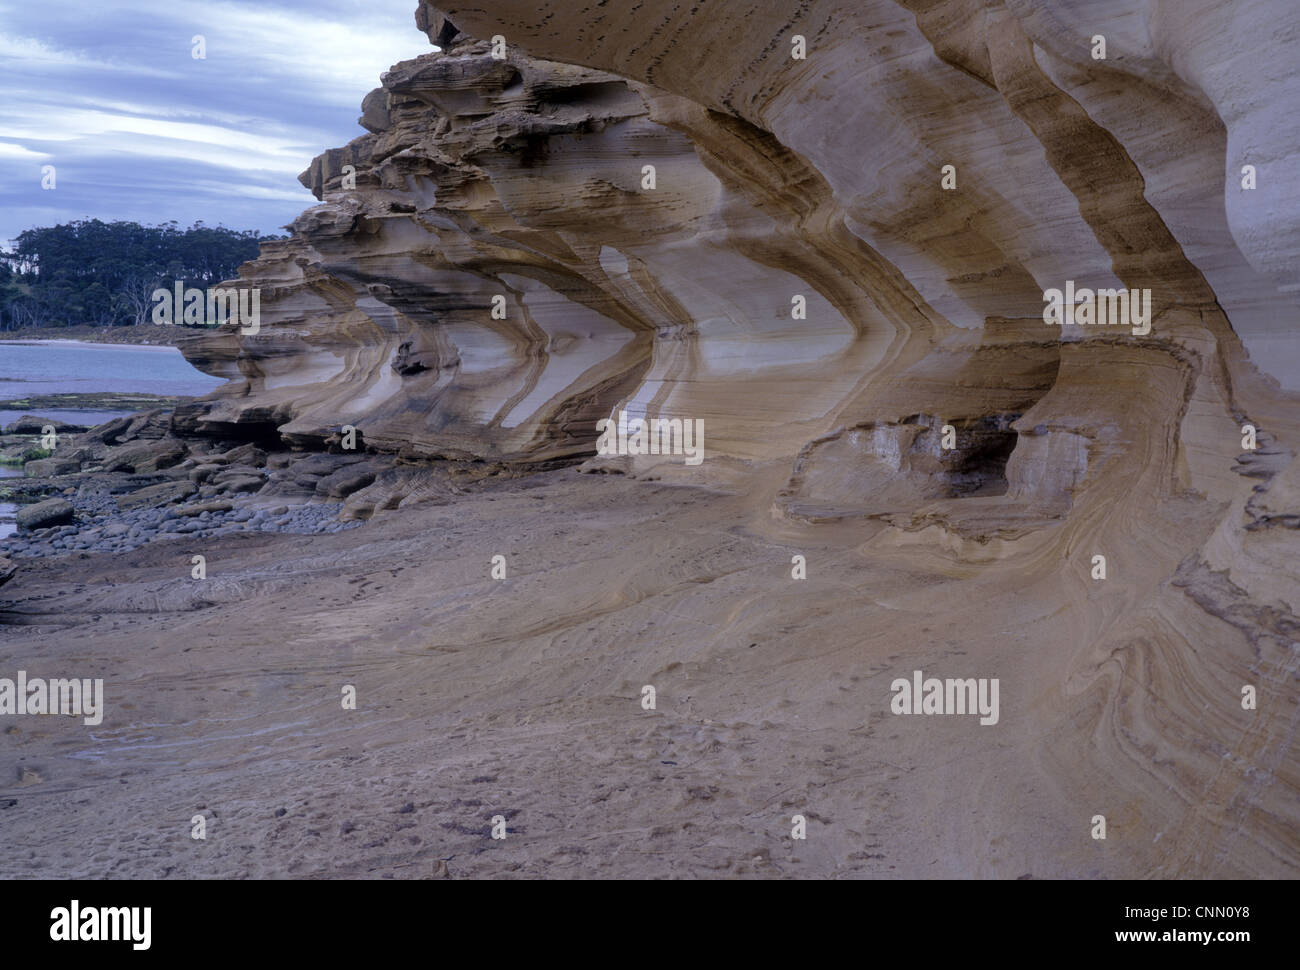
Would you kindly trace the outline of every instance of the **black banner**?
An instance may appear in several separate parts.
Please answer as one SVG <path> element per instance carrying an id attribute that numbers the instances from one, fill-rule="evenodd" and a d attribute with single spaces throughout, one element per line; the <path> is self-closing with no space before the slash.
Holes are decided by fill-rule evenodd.
<path id="1" fill-rule="evenodd" d="M 383 880 L 364 882 L 8 882 L 2 887 L 6 955 L 40 951 L 121 955 L 124 959 L 266 956 L 338 958 L 368 956 L 428 945 L 449 956 L 469 949 L 495 961 L 514 944 L 524 956 L 536 958 L 544 942 L 563 936 L 567 949 L 660 960 L 705 946 L 726 946 L 734 959 L 752 948 L 761 957 L 772 940 L 832 945 L 839 938 L 859 952 L 904 946 L 929 960 L 948 953 L 967 958 L 1041 957 L 1049 944 L 1055 954 L 1133 951 L 1138 960 L 1197 951 L 1227 960 L 1286 944 L 1291 934 L 1282 924 L 1294 886 L 1275 882 L 1156 883 L 1148 882 L 716 882 L 710 883 L 461 881 L 397 882 Z"/>

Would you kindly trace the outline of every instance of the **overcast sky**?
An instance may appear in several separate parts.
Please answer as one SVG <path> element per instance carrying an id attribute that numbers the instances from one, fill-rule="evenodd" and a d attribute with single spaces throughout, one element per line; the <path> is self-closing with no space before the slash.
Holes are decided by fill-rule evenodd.
<path id="1" fill-rule="evenodd" d="M 390 65 L 433 50 L 414 22 L 415 0 L 251 0 L 247 3 L 193 0 L 0 0 L 0 245 L 5 245 L 24 229 L 91 217 L 153 223 L 171 220 L 274 232 L 316 201 L 295 179 L 323 149 L 341 146 L 364 131 L 356 124 L 362 98 Z M 55 165 L 55 189 L 42 189 L 42 166 Z M 194 35 L 204 37 L 206 59 L 192 57 Z"/>

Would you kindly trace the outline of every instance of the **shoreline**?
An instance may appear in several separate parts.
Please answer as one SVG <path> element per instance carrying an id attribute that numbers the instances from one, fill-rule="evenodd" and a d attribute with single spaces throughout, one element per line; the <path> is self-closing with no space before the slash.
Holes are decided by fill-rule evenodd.
<path id="1" fill-rule="evenodd" d="M 37 438 L 19 431 L 4 435 L 7 466 L 21 469 L 22 477 L 8 475 L 0 487 L 0 503 L 16 504 L 17 529 L 0 540 L 0 556 L 19 564 L 74 553 L 125 553 L 156 541 L 182 538 L 209 539 L 238 532 L 316 533 L 342 531 L 361 523 L 340 519 L 344 497 L 374 480 L 375 474 L 345 474 L 316 487 L 329 474 L 386 464 L 375 456 L 264 451 L 251 444 L 176 438 L 170 432 L 171 410 L 156 407 L 110 421 L 89 430 L 63 430 L 57 448 L 41 457 L 26 457 Z M 312 457 L 316 467 L 292 467 Z M 27 515 L 39 517 L 25 526 Z"/>
<path id="2" fill-rule="evenodd" d="M 0 381 L 0 412 L 74 412 L 82 417 L 67 420 L 87 427 L 123 414 L 159 408 L 171 408 L 207 395 L 222 385 L 223 381 L 192 367 L 173 343 L 83 339 L 83 335 L 62 331 L 56 336 L 34 331 L 21 331 L 16 334 L 0 335 L 8 345 L 17 348 L 7 360 Z M 122 370 L 142 372 L 137 375 L 112 376 Z M 91 412 L 105 412 L 100 421 L 91 421 Z M 41 367 L 40 361 L 51 361 L 50 367 Z M 101 351 L 111 352 L 106 356 L 96 356 Z M 130 357 L 143 351 L 145 357 Z M 29 368 L 28 360 L 39 362 Z M 0 355 L 7 353 L 0 344 Z M 13 421 L 8 417 L 0 425 Z M 145 328 L 115 328 L 121 330 Z"/>
<path id="3" fill-rule="evenodd" d="M 166 352 L 179 349 L 174 345 L 159 343 L 135 343 L 116 341 L 99 341 L 71 338 L 53 338 L 37 337 L 21 339 L 10 338 L 6 342 L 19 346 L 94 347 L 98 349 L 117 349 L 121 350 Z"/>
<path id="4" fill-rule="evenodd" d="M 162 326 L 150 323 L 138 325 L 107 327 L 94 327 L 87 325 L 71 327 L 39 327 L 0 332 L 0 342 L 72 342 L 102 345 L 130 345 L 140 347 L 175 347 L 183 340 L 193 335 L 211 329 L 206 327 L 188 327 L 181 325 Z"/>
<path id="5" fill-rule="evenodd" d="M 12 398 L 0 398 L 0 411 L 124 412 L 136 412 L 161 408 L 171 409 L 178 405 L 198 399 L 199 395 L 160 395 L 145 393 L 99 391 L 95 392 L 73 392 L 46 394 L 36 394 Z"/>

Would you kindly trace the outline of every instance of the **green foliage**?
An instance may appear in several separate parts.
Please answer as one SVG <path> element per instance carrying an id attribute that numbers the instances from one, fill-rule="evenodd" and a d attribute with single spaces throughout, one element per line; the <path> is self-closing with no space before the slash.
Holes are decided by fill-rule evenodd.
<path id="1" fill-rule="evenodd" d="M 52 450 L 34 446 L 24 450 L 22 454 L 22 462 L 28 462 L 48 458 L 55 454 Z"/>
<path id="2" fill-rule="evenodd" d="M 182 230 L 174 221 L 153 227 L 122 221 L 107 223 L 94 219 L 23 231 L 10 252 L 0 252 L 0 329 L 9 330 L 33 326 L 115 325 L 148 322 L 152 306 L 151 293 L 157 288 L 170 288 L 177 281 L 203 289 L 234 277 L 240 264 L 257 256 L 260 242 L 278 237 L 203 225 L 202 221 Z"/>

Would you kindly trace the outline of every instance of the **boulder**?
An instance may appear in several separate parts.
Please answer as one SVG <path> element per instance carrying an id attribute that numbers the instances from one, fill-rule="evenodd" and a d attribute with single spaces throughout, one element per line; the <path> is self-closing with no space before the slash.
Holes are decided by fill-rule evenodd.
<path id="1" fill-rule="evenodd" d="M 238 465 L 260 467 L 265 465 L 267 458 L 267 453 L 250 442 L 230 450 L 220 455 L 209 456 L 206 460 L 233 466 Z"/>
<path id="2" fill-rule="evenodd" d="M 24 466 L 24 475 L 29 478 L 42 478 L 75 473 L 79 472 L 81 467 L 80 462 L 73 457 L 53 457 L 26 462 Z"/>
<path id="3" fill-rule="evenodd" d="M 56 434 L 75 433 L 80 433 L 88 430 L 85 426 L 72 424 L 56 419 L 27 414 L 22 416 L 5 429 L 7 434 L 28 435 L 44 435 L 46 426 L 52 426 Z"/>
<path id="4" fill-rule="evenodd" d="M 127 430 L 131 425 L 131 419 L 129 415 L 109 421 L 92 429 L 88 433 L 88 437 L 96 441 L 110 445 L 118 443 Z"/>
<path id="5" fill-rule="evenodd" d="M 218 492 L 222 494 L 252 493 L 260 491 L 266 484 L 266 480 L 260 476 L 254 475 L 237 475 L 227 478 L 223 478 L 217 486 Z"/>
<path id="6" fill-rule="evenodd" d="M 202 484 L 207 481 L 224 468 L 221 465 L 209 463 L 203 463 L 197 465 L 189 470 L 188 475 L 189 479 L 197 484 Z"/>
<path id="7" fill-rule="evenodd" d="M 117 506 L 124 511 L 137 508 L 155 507 L 174 503 L 188 497 L 198 491 L 193 482 L 182 480 L 150 486 L 116 498 Z"/>
<path id="8" fill-rule="evenodd" d="M 140 413 L 129 417 L 130 423 L 121 437 L 125 442 L 134 439 L 150 439 L 155 440 L 165 438 L 170 434 L 171 424 L 170 415 L 161 409 L 156 409 Z"/>
<path id="9" fill-rule="evenodd" d="M 222 467 L 212 478 L 213 484 L 221 484 L 234 478 L 255 477 L 260 479 L 263 477 L 261 469 L 248 465 L 241 464 Z"/>
<path id="10" fill-rule="evenodd" d="M 317 481 L 315 490 L 317 495 L 333 498 L 343 498 L 373 483 L 376 477 L 376 470 L 368 465 L 357 465 L 343 468 Z"/>
<path id="11" fill-rule="evenodd" d="M 17 511 L 16 520 L 19 530 L 32 531 L 73 522 L 75 518 L 75 509 L 71 503 L 62 498 L 53 498 L 22 507 Z"/>
<path id="12" fill-rule="evenodd" d="M 177 516 L 189 517 L 198 516 L 206 512 L 222 512 L 231 510 L 233 506 L 232 501 L 220 500 L 207 501 L 181 507 L 176 510 Z"/>
<path id="13" fill-rule="evenodd" d="M 153 472 L 170 467 L 179 463 L 187 453 L 187 447 L 175 439 L 143 440 L 129 443 L 112 449 L 104 461 L 104 470 L 109 471 L 125 471 L 137 473 Z"/>
<path id="14" fill-rule="evenodd" d="M 69 449 L 63 457 L 75 460 L 82 464 L 91 463 L 102 463 L 109 453 L 111 447 L 99 441 L 91 440 Z"/>

